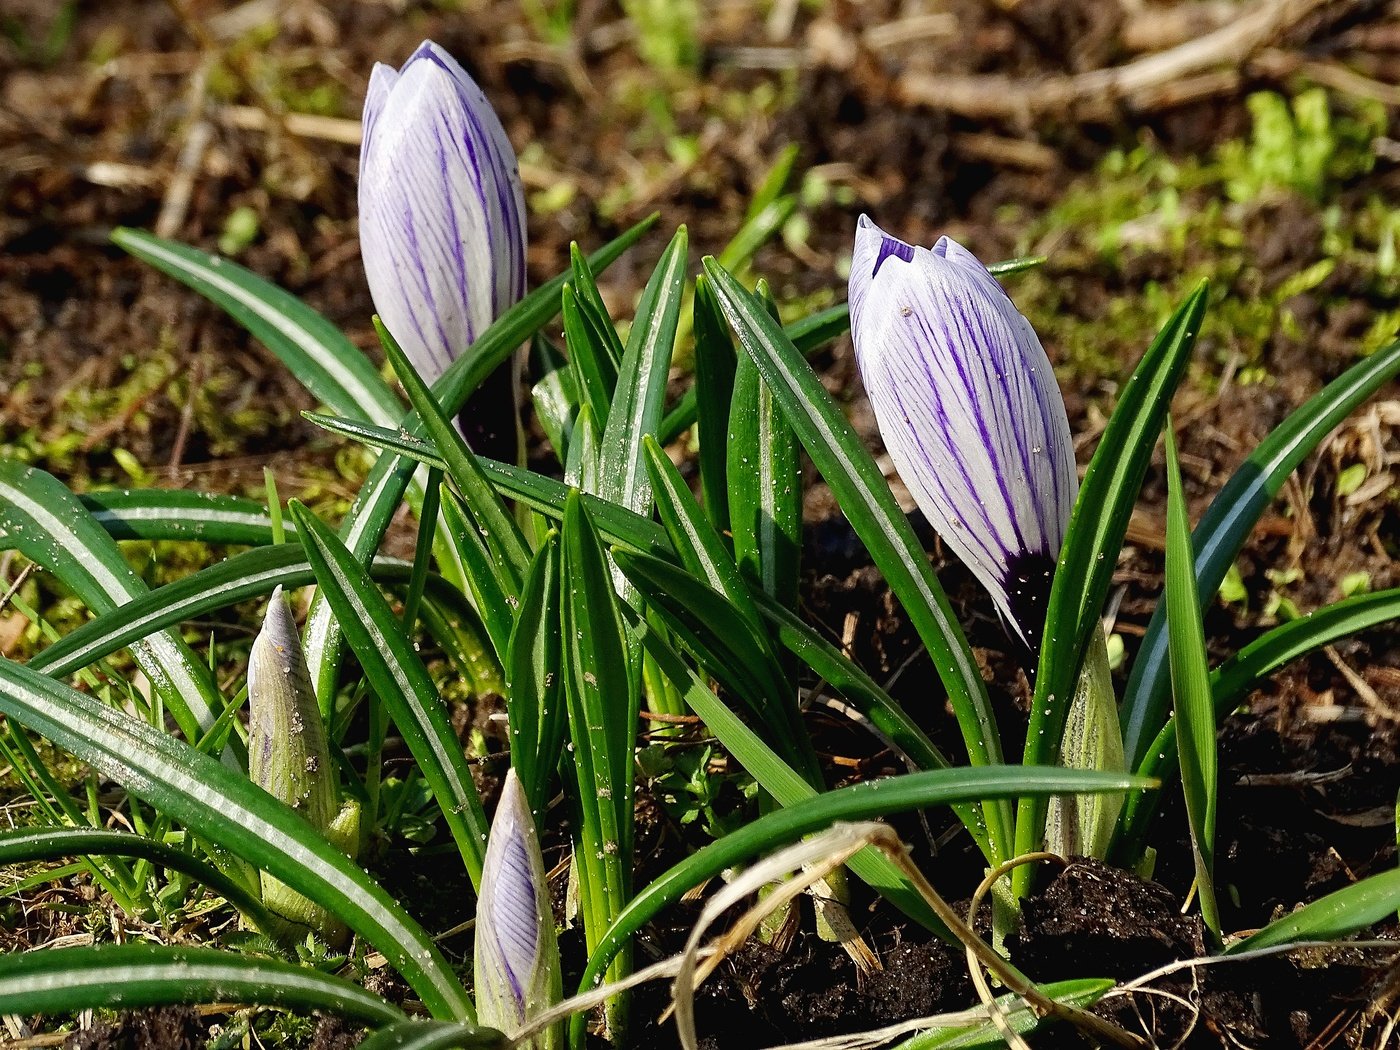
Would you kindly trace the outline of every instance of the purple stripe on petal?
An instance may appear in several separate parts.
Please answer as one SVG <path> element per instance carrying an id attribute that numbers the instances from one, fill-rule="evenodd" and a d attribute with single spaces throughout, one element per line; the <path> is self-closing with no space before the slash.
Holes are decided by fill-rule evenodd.
<path id="1" fill-rule="evenodd" d="M 524 792 L 513 769 L 507 775 L 488 840 L 480 887 L 474 954 L 477 1008 L 480 1022 L 513 1035 L 531 1016 L 556 1002 L 560 994 L 559 958 L 543 862 L 533 821 Z"/>
<path id="2" fill-rule="evenodd" d="M 360 184 L 361 238 L 366 273 L 377 312 L 425 378 L 435 378 L 500 315 L 522 297 L 525 287 L 525 241 L 524 206 L 516 159 L 505 132 L 482 91 L 449 54 L 426 40 L 397 73 L 384 66 L 376 72 L 366 103 Z"/>
<path id="3" fill-rule="evenodd" d="M 1078 486 L 1068 423 L 1048 359 L 1033 331 L 989 272 L 962 245 L 943 237 L 932 250 L 906 246 L 862 217 L 857 228 L 850 285 L 853 336 L 859 366 L 888 451 L 924 514 L 988 590 L 1005 618 L 1027 641 L 1040 634 L 1048 569 L 1053 569 Z M 911 265 L 883 266 L 892 254 Z"/>

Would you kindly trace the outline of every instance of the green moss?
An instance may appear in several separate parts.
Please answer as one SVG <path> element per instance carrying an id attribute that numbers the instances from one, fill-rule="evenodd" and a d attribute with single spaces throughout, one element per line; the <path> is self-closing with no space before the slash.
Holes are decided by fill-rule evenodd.
<path id="1" fill-rule="evenodd" d="M 1228 360 L 1243 378 L 1263 379 L 1268 350 L 1278 339 L 1307 344 L 1332 313 L 1359 301 L 1373 318 L 1366 332 L 1353 339 L 1356 355 L 1368 354 L 1394 338 L 1400 323 L 1400 261 L 1396 247 L 1400 218 L 1378 187 L 1364 178 L 1374 160 L 1373 139 L 1386 131 L 1385 112 L 1371 105 L 1335 107 L 1325 92 L 1313 88 L 1289 99 L 1263 92 L 1248 100 L 1254 126 L 1249 137 L 1226 143 L 1207 157 L 1174 159 L 1146 140 L 1134 149 L 1110 153 L 1093 174 L 1080 180 L 1045 215 L 1030 220 L 1017 206 L 1005 209 L 999 218 L 1007 224 L 1025 224 L 1018 252 L 1050 255 L 1045 270 L 1016 279 L 1013 295 L 1062 364 L 1062 378 L 1087 389 L 1120 379 L 1176 304 L 1203 277 L 1212 281 L 1212 307 L 1202 334 L 1202 359 L 1197 381 L 1209 387 Z M 1281 252 L 1269 240 L 1294 235 Z"/>

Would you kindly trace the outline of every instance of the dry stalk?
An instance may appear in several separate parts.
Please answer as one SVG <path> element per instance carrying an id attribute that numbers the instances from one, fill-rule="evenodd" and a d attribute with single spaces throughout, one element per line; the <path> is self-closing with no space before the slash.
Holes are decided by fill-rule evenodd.
<path id="1" fill-rule="evenodd" d="M 1329 0 L 1261 0 L 1216 30 L 1160 52 L 1115 67 L 1033 81 L 1020 81 L 1002 76 L 954 76 L 908 72 L 895 85 L 899 100 L 981 119 L 1016 118 L 1026 120 L 1045 113 L 1072 113 L 1091 118 L 1111 116 L 1118 102 L 1136 106 L 1169 86 L 1222 66 L 1236 67 Z M 1237 77 L 1233 69 L 1228 69 L 1205 85 L 1213 92 L 1219 88 L 1218 76 Z"/>

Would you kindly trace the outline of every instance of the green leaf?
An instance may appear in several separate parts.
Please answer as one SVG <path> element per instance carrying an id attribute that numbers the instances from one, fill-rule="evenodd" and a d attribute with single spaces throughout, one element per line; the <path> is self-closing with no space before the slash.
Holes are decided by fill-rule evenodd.
<path id="1" fill-rule="evenodd" d="M 387 427 L 395 425 L 404 412 L 401 404 L 379 375 L 372 363 L 328 320 L 289 293 L 230 260 L 129 228 L 117 228 L 112 234 L 112 242 L 215 303 L 266 346 L 318 400 L 340 415 L 367 418 Z"/>
<path id="2" fill-rule="evenodd" d="M 182 490 L 150 489 L 127 489 L 82 494 L 79 498 L 98 524 L 116 540 L 191 540 L 215 544 L 267 545 L 274 542 L 268 509 L 258 501 L 237 497 Z"/>
<path id="3" fill-rule="evenodd" d="M 563 644 L 563 681 L 572 745 L 570 757 L 576 776 L 576 810 L 579 816 L 574 853 L 588 945 L 594 945 L 631 897 L 633 854 L 634 745 L 640 705 L 640 689 L 629 656 L 617 593 L 598 536 L 576 491 L 566 502 L 561 538 L 561 603 L 560 632 Z M 625 1025 L 625 997 L 612 998 L 605 1012 L 613 1032 Z M 623 952 L 609 974 L 615 981 L 630 972 L 630 957 Z"/>
<path id="4" fill-rule="evenodd" d="M 294 811 L 214 759 L 118 711 L 22 665 L 0 659 L 0 712 L 78 758 L 170 817 L 176 819 L 309 898 L 331 908 L 353 930 L 381 952 L 404 977 L 433 1016 L 443 1019 L 473 1018 L 471 1005 L 449 966 L 432 941 L 389 895 Z M 4 960 L 50 958 L 57 953 L 37 953 Z"/>
<path id="5" fill-rule="evenodd" d="M 532 364 L 534 372 L 543 376 L 530 389 L 536 416 L 560 464 L 565 461 L 579 399 L 579 392 L 567 362 L 549 340 L 537 332 L 532 343 Z"/>
<path id="6" fill-rule="evenodd" d="M 746 353 L 752 358 L 783 414 L 834 493 L 845 514 L 910 617 L 931 656 L 948 693 L 971 760 L 976 766 L 1001 763 L 1000 740 L 986 690 L 964 635 L 918 541 L 875 462 L 801 353 L 758 300 L 709 258 L 704 265 L 725 314 Z M 1000 801 L 985 808 L 989 840 L 997 860 L 1010 855 L 1011 825 L 1010 808 Z"/>
<path id="7" fill-rule="evenodd" d="M 735 350 L 721 311 L 705 276 L 696 277 L 693 309 L 694 361 L 693 405 L 699 426 L 699 464 L 705 508 L 710 521 L 716 530 L 723 532 L 729 530 L 729 522 L 726 442 L 737 360 Z M 662 425 L 663 431 L 667 430 L 668 418 Z"/>
<path id="8" fill-rule="evenodd" d="M 358 1050 L 471 1050 L 506 1050 L 512 1043 L 496 1030 L 454 1023 L 414 1020 L 405 1020 L 374 1031 L 358 1044 Z"/>
<path id="9" fill-rule="evenodd" d="M 145 585 L 128 565 L 116 544 L 67 487 L 45 472 L 10 461 L 0 461 L 0 548 L 11 548 L 48 570 L 73 591 L 94 614 L 102 614 L 148 593 Z M 132 643 L 130 652 L 189 741 L 198 741 L 224 707 L 207 669 L 175 631 L 166 631 Z"/>
<path id="10" fill-rule="evenodd" d="M 279 585 L 288 590 L 315 583 L 315 576 L 298 543 L 245 551 L 144 595 L 82 625 L 33 657 L 28 666 L 61 679 L 106 657 L 141 638 L 171 626 L 199 618 L 241 602 L 264 597 Z M 381 583 L 396 584 L 409 581 L 413 566 L 399 559 L 375 558 L 370 574 Z M 439 577 L 429 576 L 426 582 L 429 593 L 440 603 L 458 597 L 453 611 L 471 613 L 458 594 Z"/>
<path id="11" fill-rule="evenodd" d="M 759 720 L 772 746 L 818 790 L 823 784 L 821 770 L 791 694 L 792 690 L 763 641 L 763 634 L 724 596 L 683 570 L 663 560 L 614 548 L 613 557 L 619 569 L 713 677 L 740 696 Z M 684 682 L 674 683 L 682 689 Z"/>
<path id="12" fill-rule="evenodd" d="M 536 555 L 522 595 L 505 662 L 508 679 L 506 690 L 510 735 L 510 758 L 528 796 L 532 810 L 541 815 L 549 801 L 549 782 L 560 760 L 566 726 L 565 700 L 563 694 L 561 642 L 559 631 L 561 594 L 558 533 L 550 532 Z"/>
<path id="13" fill-rule="evenodd" d="M 559 276 L 533 291 L 493 323 L 433 384 L 433 395 L 448 418 L 455 416 L 482 381 L 557 313 L 564 275 Z M 361 564 L 366 563 L 378 546 L 412 478 L 415 466 L 396 457 L 380 456 L 340 529 L 341 540 Z M 306 630 L 306 654 L 311 675 L 323 706 L 333 695 L 337 684 L 340 653 L 340 634 L 325 602 L 315 601 Z M 609 265 L 655 224 L 654 215 L 636 225 L 592 255 L 589 260 L 596 270 Z M 417 436 L 421 427 L 415 412 L 401 420 L 400 428 Z"/>
<path id="14" fill-rule="evenodd" d="M 892 1050 L 974 1050 L 1003 1048 L 1007 1043 L 993 1021 L 985 1020 L 972 1025 L 931 1029 L 917 1034 L 896 1045 Z M 1116 984 L 1112 979 L 1090 979 L 1055 982 L 1039 985 L 1039 991 L 1047 997 L 1064 1005 L 1083 1009 L 1094 1005 Z M 996 1002 L 1011 1030 L 1023 1035 L 1033 1034 L 1052 1023 L 1055 1019 L 1042 1017 L 1014 993 L 997 997 Z"/>
<path id="15" fill-rule="evenodd" d="M 801 452 L 795 435 L 775 405 L 774 398 L 751 359 L 746 356 L 738 363 L 729 418 L 728 455 L 729 510 L 735 561 L 748 578 L 758 583 L 763 591 L 784 607 L 796 608 L 802 520 Z"/>
<path id="16" fill-rule="evenodd" d="M 1175 721 L 1184 746 L 1181 752 L 1182 779 L 1196 870 L 1196 886 L 1204 921 L 1217 939 L 1221 933 L 1213 879 L 1214 840 L 1217 799 L 1217 776 L 1216 725 L 1211 696 L 1208 664 L 1200 604 L 1197 597 L 1190 532 L 1174 437 L 1168 422 L 1166 437 L 1168 497 L 1167 517 L 1166 584 L 1165 596 L 1170 642 L 1169 651 Z"/>
<path id="17" fill-rule="evenodd" d="M 606 426 L 601 428 L 599 496 L 633 511 L 645 511 L 651 504 L 650 487 L 642 461 L 642 436 L 656 433 L 664 408 L 665 388 L 685 286 L 687 236 L 685 227 L 681 227 L 673 238 L 644 289 L 629 336 Z"/>
<path id="18" fill-rule="evenodd" d="M 0 957 L 0 1012 L 7 1014 L 67 1014 L 89 1009 L 138 1009 L 151 1006 L 227 1002 L 321 1011 L 371 1025 L 403 1021 L 403 1013 L 381 997 L 342 978 L 275 960 L 238 955 L 210 948 L 162 946 L 132 943 L 12 954 Z"/>
<path id="19" fill-rule="evenodd" d="M 515 616 L 512 605 L 518 602 L 518 596 L 506 592 L 503 572 L 484 543 L 479 529 L 460 497 L 450 490 L 442 508 L 449 539 L 457 553 L 462 574 L 471 593 L 472 602 L 480 617 L 499 661 L 505 660 Z"/>
<path id="20" fill-rule="evenodd" d="M 288 506 L 318 582 L 359 661 L 368 682 L 387 709 L 439 805 L 475 887 L 479 885 L 488 825 L 470 770 L 438 692 L 396 616 L 370 578 L 330 528 L 295 499 Z"/>
<path id="21" fill-rule="evenodd" d="M 613 341 L 617 337 L 609 320 L 595 322 L 585 318 L 586 307 L 581 305 L 572 286 L 565 283 L 562 292 L 562 312 L 564 333 L 570 369 L 582 403 L 588 405 L 599 424 L 605 427 L 618 378 L 617 365 L 611 356 L 600 330 L 613 330 Z"/>
<path id="22" fill-rule="evenodd" d="M 1293 412 L 1250 455 L 1219 492 L 1199 522 L 1193 535 L 1198 595 L 1208 605 L 1217 592 L 1227 572 L 1264 510 L 1270 505 L 1286 479 L 1341 421 L 1386 383 L 1400 375 L 1400 341 L 1359 362 Z M 1158 605 L 1133 664 L 1122 707 L 1124 741 L 1130 768 L 1139 767 L 1151 754 L 1151 741 L 1165 723 L 1169 701 L 1164 605 Z"/>
<path id="23" fill-rule="evenodd" d="M 1357 596 L 1320 609 L 1276 627 L 1253 641 L 1212 671 L 1211 682 L 1215 720 L 1218 725 L 1233 710 L 1249 687 L 1298 657 L 1371 627 L 1400 618 L 1400 588 Z M 1130 796 L 1121 824 L 1118 848 L 1120 855 L 1129 858 L 1141 854 L 1142 840 L 1159 805 L 1161 793 Z M 1175 723 L 1170 719 L 1161 729 L 1136 770 L 1143 775 L 1168 778 L 1177 765 L 1177 736 Z"/>
<path id="24" fill-rule="evenodd" d="M 0 866 L 50 861 L 69 856 L 116 856 L 140 858 L 189 876 L 222 896 L 264 933 L 274 937 L 278 923 L 267 911 L 257 893 L 200 858 L 166 843 L 143 835 L 79 827 L 28 828 L 0 834 Z"/>
<path id="25" fill-rule="evenodd" d="M 461 495 L 470 518 L 493 556 L 501 589 L 512 598 L 517 598 L 530 562 L 530 553 L 516 521 L 482 473 L 476 457 L 455 425 L 444 415 L 433 394 L 381 321 L 376 316 L 375 327 L 387 357 L 404 388 L 428 438 L 443 458 L 447 473 Z"/>
<path id="26" fill-rule="evenodd" d="M 1202 282 L 1163 327 L 1126 383 L 1089 466 L 1076 501 L 1052 583 L 1024 755 L 1023 764 L 1056 764 L 1071 701 L 1092 629 L 1097 629 L 1127 525 L 1175 390 L 1185 369 L 1207 306 L 1207 285 Z M 1027 798 L 1018 805 L 1015 854 L 1037 851 L 1043 842 L 1046 807 L 1043 800 Z M 1012 873 L 1013 893 L 1026 896 L 1034 873 L 1029 865 Z"/>
<path id="27" fill-rule="evenodd" d="M 785 327 L 785 332 L 802 354 L 807 356 L 849 331 L 849 309 L 844 303 L 808 316 Z M 685 429 L 696 423 L 699 409 L 699 392 L 695 384 L 682 393 L 674 408 L 663 419 L 659 433 L 659 441 L 664 445 L 668 445 L 677 439 Z M 697 279 L 697 297 L 702 280 L 710 299 L 714 298 L 708 282 L 701 273 Z M 698 380 L 700 367 L 698 346 L 696 367 Z M 723 410 L 727 413 L 728 397 L 723 400 Z M 719 425 L 721 430 L 727 427 L 725 423 Z M 719 309 L 716 300 L 712 308 Z M 698 327 L 695 336 L 700 337 Z"/>
<path id="28" fill-rule="evenodd" d="M 597 285 L 594 270 L 576 242 L 571 242 L 570 249 L 571 284 L 584 320 L 592 327 L 594 339 L 604 350 L 615 381 L 615 377 L 625 353 L 625 349 L 619 337 Z"/>
<path id="29" fill-rule="evenodd" d="M 814 796 L 765 815 L 702 848 L 655 879 L 636 896 L 592 954 L 579 986 L 589 990 L 614 950 L 694 886 L 756 856 L 769 853 L 808 834 L 826 829 L 834 822 L 888 818 L 912 810 L 998 798 L 1011 799 L 1031 793 L 1040 797 L 1089 791 L 1123 791 L 1154 786 L 1154 782 L 1130 775 L 1036 767 L 987 766 L 929 771 L 859 783 Z M 793 775 L 794 784 L 803 783 Z"/>
<path id="30" fill-rule="evenodd" d="M 1224 954 L 1230 955 L 1297 942 L 1337 940 L 1391 917 L 1400 906 L 1400 868 L 1372 876 L 1333 892 L 1271 923 L 1254 934 L 1228 947 Z"/>

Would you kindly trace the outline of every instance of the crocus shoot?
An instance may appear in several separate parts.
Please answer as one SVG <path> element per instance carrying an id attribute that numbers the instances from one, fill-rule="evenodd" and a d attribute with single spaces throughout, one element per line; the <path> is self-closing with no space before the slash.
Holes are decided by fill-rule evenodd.
<path id="1" fill-rule="evenodd" d="M 352 857 L 358 842 L 360 809 L 353 799 L 342 804 L 327 737 L 310 679 L 295 621 L 280 586 L 274 590 L 262 628 L 254 641 L 248 664 L 249 735 L 248 746 L 249 775 L 254 783 L 301 814 L 312 826 Z M 347 928 L 332 914 L 263 872 L 261 879 L 265 906 L 291 930 L 306 929 L 318 933 L 334 944 L 343 941 Z"/>

